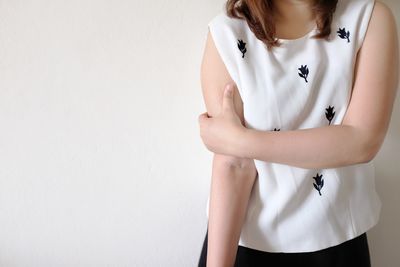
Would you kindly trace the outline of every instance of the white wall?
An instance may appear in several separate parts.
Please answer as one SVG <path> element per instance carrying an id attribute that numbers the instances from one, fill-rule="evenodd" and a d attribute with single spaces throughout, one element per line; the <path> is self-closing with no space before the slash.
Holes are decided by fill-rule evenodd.
<path id="1" fill-rule="evenodd" d="M 0 0 L 0 266 L 196 266 L 206 228 L 206 202 L 209 191 L 212 155 L 204 147 L 198 134 L 197 116 L 205 109 L 201 92 L 199 73 L 208 21 L 223 8 L 224 1 L 207 1 L 51 0 Z M 400 247 L 399 187 L 400 183 L 398 158 L 400 131 L 399 117 L 400 111 L 397 105 L 394 111 L 390 131 L 376 160 L 377 186 L 384 205 L 380 224 L 368 233 L 374 266 L 393 266 L 400 261 L 396 248 Z M 397 15 L 400 11 L 399 2 L 387 1 Z"/>

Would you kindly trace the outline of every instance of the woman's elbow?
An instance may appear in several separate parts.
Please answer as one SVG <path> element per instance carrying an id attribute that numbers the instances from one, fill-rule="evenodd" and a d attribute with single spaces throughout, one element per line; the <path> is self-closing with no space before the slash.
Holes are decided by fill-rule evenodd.
<path id="1" fill-rule="evenodd" d="M 368 163 L 372 161 L 375 158 L 379 151 L 381 147 L 383 142 L 383 138 L 382 137 L 380 138 L 371 138 L 364 146 L 364 150 L 362 154 L 362 163 Z"/>

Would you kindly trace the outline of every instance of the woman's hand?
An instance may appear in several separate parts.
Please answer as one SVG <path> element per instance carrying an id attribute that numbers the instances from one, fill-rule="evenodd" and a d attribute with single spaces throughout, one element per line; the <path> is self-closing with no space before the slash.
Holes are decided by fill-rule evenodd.
<path id="1" fill-rule="evenodd" d="M 206 111 L 198 116 L 200 135 L 207 149 L 215 153 L 236 156 L 238 148 L 236 146 L 242 133 L 244 132 L 245 128 L 242 124 L 240 118 L 236 113 L 233 100 L 233 84 L 228 84 L 225 88 L 222 103 L 222 108 L 220 113 L 214 117 L 209 117 Z"/>

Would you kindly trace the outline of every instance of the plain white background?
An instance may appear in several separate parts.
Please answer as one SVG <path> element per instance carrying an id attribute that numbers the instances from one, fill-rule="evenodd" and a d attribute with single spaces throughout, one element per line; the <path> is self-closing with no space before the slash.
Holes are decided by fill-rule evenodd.
<path id="1" fill-rule="evenodd" d="M 224 1 L 193 1 L 173 0 L 169 1 L 89 0 L 0 0 L 0 266 L 196 266 L 206 230 L 206 202 L 210 186 L 212 154 L 203 145 L 199 136 L 197 116 L 205 110 L 200 84 L 200 65 L 207 32 L 207 24 L 223 7 Z M 368 233 L 373 266 L 387 267 L 400 265 L 400 237 L 399 192 L 400 109 L 396 103 L 389 131 L 384 144 L 375 160 L 377 190 L 383 202 L 382 215 L 379 224 Z M 399 1 L 386 1 L 396 15 L 400 13 Z"/>

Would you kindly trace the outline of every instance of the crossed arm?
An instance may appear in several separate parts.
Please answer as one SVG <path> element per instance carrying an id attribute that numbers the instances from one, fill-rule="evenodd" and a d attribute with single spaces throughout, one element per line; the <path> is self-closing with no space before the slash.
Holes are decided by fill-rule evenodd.
<path id="1" fill-rule="evenodd" d="M 355 69 L 355 77 L 352 94 L 348 108 L 341 125 L 333 125 L 317 128 L 288 131 L 259 131 L 245 128 L 231 148 L 233 156 L 257 159 L 265 161 L 286 164 L 306 168 L 332 168 L 371 161 L 378 152 L 383 142 L 389 126 L 392 111 L 397 92 L 399 68 L 398 40 L 395 19 L 388 7 L 378 1 L 375 5 L 367 32 L 362 46 L 358 52 Z"/>

